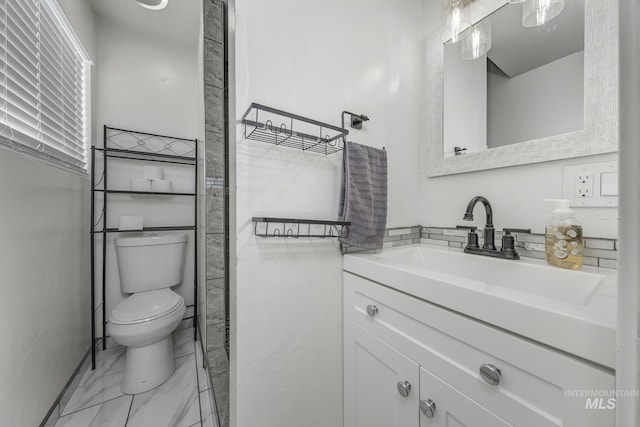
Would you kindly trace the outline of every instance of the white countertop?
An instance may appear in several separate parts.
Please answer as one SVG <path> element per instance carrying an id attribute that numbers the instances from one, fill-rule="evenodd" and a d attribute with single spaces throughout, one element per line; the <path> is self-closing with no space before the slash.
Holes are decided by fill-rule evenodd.
<path id="1" fill-rule="evenodd" d="M 460 249 L 421 244 L 381 250 L 377 253 L 344 255 L 344 270 L 525 337 L 614 369 L 616 356 L 616 336 L 617 270 L 584 266 L 580 272 L 549 267 L 544 260 L 526 258 L 516 261 L 466 254 Z M 560 281 L 570 280 L 574 283 L 569 295 L 557 298 L 546 297 L 524 289 L 509 289 L 508 280 L 535 272 L 548 281 L 548 277 L 560 277 Z M 584 279 L 585 293 L 579 286 Z M 515 288 L 523 287 L 514 282 Z M 547 289 L 553 284 L 545 283 Z M 479 270 L 485 270 L 483 276 Z"/>

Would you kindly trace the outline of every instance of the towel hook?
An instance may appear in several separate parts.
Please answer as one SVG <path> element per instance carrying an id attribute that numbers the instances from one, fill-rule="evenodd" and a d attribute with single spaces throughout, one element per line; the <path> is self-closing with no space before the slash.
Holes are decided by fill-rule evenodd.
<path id="1" fill-rule="evenodd" d="M 362 123 L 366 121 L 370 120 L 369 117 L 363 114 L 357 114 L 344 110 L 341 115 L 342 123 L 342 128 L 345 129 L 345 114 L 349 114 L 351 117 L 351 127 L 358 130 L 362 129 Z M 346 143 L 346 134 L 342 138 L 344 143 Z"/>

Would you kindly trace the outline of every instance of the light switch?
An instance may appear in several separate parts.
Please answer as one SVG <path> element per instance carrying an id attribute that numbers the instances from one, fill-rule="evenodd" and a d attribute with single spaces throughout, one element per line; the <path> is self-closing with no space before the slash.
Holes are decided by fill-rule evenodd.
<path id="1" fill-rule="evenodd" d="M 603 196 L 618 196 L 618 172 L 602 172 L 601 176 L 600 195 Z"/>

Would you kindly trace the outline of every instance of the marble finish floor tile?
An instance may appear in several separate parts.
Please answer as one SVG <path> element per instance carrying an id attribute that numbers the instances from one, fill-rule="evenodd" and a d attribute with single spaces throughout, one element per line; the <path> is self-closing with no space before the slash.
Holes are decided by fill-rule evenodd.
<path id="1" fill-rule="evenodd" d="M 195 349 L 194 333 L 192 328 L 184 329 L 173 332 L 172 337 L 173 343 L 174 357 L 178 358 L 185 355 L 194 353 Z"/>
<path id="2" fill-rule="evenodd" d="M 91 354 L 88 354 L 72 381 L 61 398 L 58 405 L 58 412 L 56 418 L 62 415 L 63 411 L 70 400 L 74 392 L 83 378 L 87 371 L 91 369 Z"/>
<path id="3" fill-rule="evenodd" d="M 195 367 L 195 355 L 188 355 L 176 359 L 176 371 L 166 382 L 154 389 L 134 396 L 127 427 L 189 427 L 200 422 L 199 396 L 197 389 L 197 375 Z"/>
<path id="4" fill-rule="evenodd" d="M 211 410 L 213 402 L 208 398 L 211 386 L 209 373 L 203 366 L 204 358 L 200 343 L 194 341 L 192 328 L 175 331 L 172 336 L 176 361 L 176 371 L 165 383 L 150 391 L 136 395 L 126 395 L 119 389 L 124 375 L 124 366 L 126 347 L 114 344 L 105 351 L 99 350 L 96 355 L 96 370 L 92 372 L 90 358 L 86 360 L 59 405 L 46 423 L 46 427 L 214 427 L 218 427 L 215 407 Z"/>
<path id="5" fill-rule="evenodd" d="M 202 427 L 217 427 L 217 416 L 213 413 L 212 409 L 210 392 L 211 391 L 207 390 L 200 393 L 200 411 L 202 423 Z"/>
<path id="6" fill-rule="evenodd" d="M 124 360 L 126 347 L 121 346 L 115 346 L 103 351 L 99 351 L 96 356 L 96 369 L 92 371 L 89 366 L 84 373 L 82 378 L 68 401 L 62 410 L 61 417 L 69 414 L 124 395 L 120 388 L 124 373 Z"/>
<path id="7" fill-rule="evenodd" d="M 209 380 L 206 368 L 204 365 L 202 350 L 200 343 L 196 343 L 196 363 L 198 386 L 198 390 L 199 392 L 210 389 Z"/>
<path id="8" fill-rule="evenodd" d="M 125 426 L 131 405 L 133 396 L 125 395 L 91 407 L 69 414 L 58 419 L 54 427 L 121 427 Z"/>

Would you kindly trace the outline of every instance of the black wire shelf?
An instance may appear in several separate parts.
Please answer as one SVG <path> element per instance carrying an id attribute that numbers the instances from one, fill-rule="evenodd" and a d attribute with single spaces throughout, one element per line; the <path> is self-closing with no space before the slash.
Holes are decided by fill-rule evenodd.
<path id="1" fill-rule="evenodd" d="M 93 191 L 100 192 L 105 192 L 108 194 L 112 194 L 135 195 L 152 195 L 173 196 L 197 196 L 197 194 L 190 192 L 160 192 L 144 191 L 122 190 L 112 190 L 96 189 Z"/>
<path id="2" fill-rule="evenodd" d="M 248 109 L 242 117 L 241 121 L 244 125 L 244 135 L 245 139 L 268 143 L 279 146 L 328 155 L 343 151 L 343 145 L 342 138 L 348 134 L 347 130 L 339 127 L 256 103 L 252 103 Z"/>
<path id="3" fill-rule="evenodd" d="M 253 217 L 254 227 L 254 232 L 256 236 L 266 238 L 327 238 L 346 237 L 348 234 L 348 227 L 352 222 L 303 219 L 280 218 L 268 217 Z"/>
<path id="4" fill-rule="evenodd" d="M 105 126 L 104 147 L 95 149 L 98 151 L 104 152 L 105 156 L 135 160 L 143 160 L 159 162 L 186 164 L 192 165 L 196 163 L 197 156 L 196 145 L 198 140 L 182 138 L 123 129 Z"/>
<path id="5" fill-rule="evenodd" d="M 94 230 L 94 233 L 98 234 L 107 233 L 134 233 L 160 231 L 183 231 L 196 230 L 196 226 L 160 226 L 158 227 L 145 227 L 141 229 L 129 230 L 121 230 L 117 228 L 107 228 L 104 230 Z"/>
<path id="6" fill-rule="evenodd" d="M 196 161 L 196 158 L 187 156 L 153 153 L 133 150 L 129 150 L 113 148 L 103 148 L 95 147 L 95 150 L 104 153 L 106 157 L 133 160 L 140 160 L 152 162 L 170 163 L 175 164 L 194 165 Z"/>

